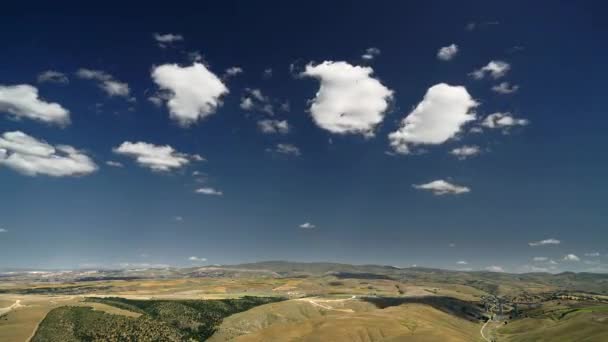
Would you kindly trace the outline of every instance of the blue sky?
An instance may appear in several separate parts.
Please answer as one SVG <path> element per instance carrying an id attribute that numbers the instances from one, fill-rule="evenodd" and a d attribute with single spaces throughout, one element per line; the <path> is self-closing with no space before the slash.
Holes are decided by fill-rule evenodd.
<path id="1" fill-rule="evenodd" d="M 118 14 L 109 7 L 84 11 L 73 8 L 7 9 L 0 22 L 0 189 L 0 267 L 64 268 L 133 265 L 190 265 L 247 262 L 272 259 L 429 266 L 456 269 L 488 269 L 512 271 L 608 270 L 606 221 L 607 174 L 605 85 L 607 48 L 604 42 L 608 30 L 602 2 L 497 4 L 485 1 L 457 4 L 436 1 L 431 3 L 359 2 L 283 4 L 277 2 L 204 5 L 156 9 L 123 8 Z"/>

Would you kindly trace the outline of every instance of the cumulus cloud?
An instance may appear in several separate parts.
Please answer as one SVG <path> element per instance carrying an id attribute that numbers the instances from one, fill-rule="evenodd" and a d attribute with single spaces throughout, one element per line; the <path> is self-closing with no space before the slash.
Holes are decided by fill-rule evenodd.
<path id="1" fill-rule="evenodd" d="M 194 63 L 192 66 L 182 67 L 176 64 L 165 64 L 154 68 L 151 75 L 155 83 L 162 89 L 168 92 L 167 96 L 161 98 L 166 101 L 170 112 L 170 117 L 178 122 L 181 126 L 188 126 L 214 113 L 221 104 L 221 97 L 229 92 L 228 89 L 220 79 L 205 66 L 199 63 Z"/>
<path id="2" fill-rule="evenodd" d="M 457 157 L 458 159 L 463 160 L 477 155 L 481 152 L 479 147 L 475 145 L 465 145 L 460 147 L 452 149 L 449 153 Z"/>
<path id="3" fill-rule="evenodd" d="M 0 85 L 0 112 L 6 113 L 17 119 L 25 118 L 63 125 L 70 123 L 69 111 L 61 106 L 60 104 L 47 102 L 39 98 L 38 89 L 30 85 L 22 84 L 23 85 L 6 86 Z"/>
<path id="4" fill-rule="evenodd" d="M 519 85 L 512 85 L 508 82 L 501 82 L 501 83 L 492 87 L 492 90 L 497 93 L 502 94 L 510 94 L 515 92 L 519 89 Z"/>
<path id="5" fill-rule="evenodd" d="M 535 257 L 534 256 L 533 261 L 539 262 L 543 262 L 548 261 L 548 258 L 546 257 Z"/>
<path id="6" fill-rule="evenodd" d="M 451 194 L 456 195 L 470 192 L 469 188 L 465 186 L 461 186 L 450 183 L 444 180 L 436 180 L 425 184 L 413 185 L 415 189 L 431 191 L 435 195 L 442 195 Z"/>
<path id="7" fill-rule="evenodd" d="M 177 42 L 182 41 L 184 40 L 183 36 L 179 34 L 174 34 L 170 33 L 162 34 L 156 33 L 152 35 L 154 39 L 157 43 L 159 47 L 164 48 L 168 47 L 172 45 Z"/>
<path id="8" fill-rule="evenodd" d="M 40 83 L 54 83 L 65 84 L 69 83 L 69 79 L 68 78 L 65 74 L 58 71 L 52 70 L 48 70 L 39 74 L 37 78 L 37 82 Z"/>
<path id="9" fill-rule="evenodd" d="M 111 75 L 103 71 L 82 68 L 77 71 L 76 75 L 80 78 L 88 80 L 93 80 L 97 82 L 99 87 L 110 97 L 117 96 L 126 98 L 130 100 L 134 100 L 134 98 L 130 97 L 130 89 L 127 83 L 121 82 L 117 80 Z"/>
<path id="10" fill-rule="evenodd" d="M 196 193 L 200 194 L 218 196 L 222 196 L 223 194 L 223 192 L 210 187 L 203 187 L 195 190 Z"/>
<path id="11" fill-rule="evenodd" d="M 190 261 L 195 262 L 205 262 L 208 260 L 205 258 L 203 258 L 195 256 L 191 256 L 187 259 Z"/>
<path id="12" fill-rule="evenodd" d="M 7 229 L 1 228 L 0 229 L 0 233 L 6 233 L 9 231 Z"/>
<path id="13" fill-rule="evenodd" d="M 284 143 L 278 143 L 275 148 L 270 148 L 265 151 L 288 155 L 299 156 L 301 155 L 300 149 L 296 146 L 292 144 Z"/>
<path id="14" fill-rule="evenodd" d="M 244 94 L 241 99 L 240 108 L 249 111 L 253 111 L 262 112 L 270 115 L 274 115 L 274 110 L 273 106 L 269 97 L 264 95 L 260 89 L 254 88 L 246 88 Z"/>
<path id="15" fill-rule="evenodd" d="M 536 246 L 553 245 L 557 245 L 561 243 L 561 241 L 557 239 L 551 238 L 547 238 L 549 239 L 539 240 L 541 241 L 529 242 L 528 244 L 533 247 Z"/>
<path id="16" fill-rule="evenodd" d="M 497 112 L 487 116 L 480 125 L 493 129 L 506 129 L 517 126 L 525 126 L 529 124 L 529 120 L 526 119 L 514 118 L 512 114 L 508 112 L 503 113 Z"/>
<path id="17" fill-rule="evenodd" d="M 375 47 L 369 47 L 371 48 L 367 48 L 365 52 L 361 57 L 362 59 L 367 60 L 372 60 L 379 56 L 381 52 L 380 49 L 379 49 Z"/>
<path id="18" fill-rule="evenodd" d="M 458 54 L 459 50 L 458 46 L 455 44 L 451 44 L 451 45 L 440 48 L 437 53 L 437 58 L 443 61 L 448 61 L 452 59 Z"/>
<path id="19" fill-rule="evenodd" d="M 433 145 L 442 144 L 457 134 L 466 123 L 475 119 L 475 113 L 470 111 L 479 104 L 472 99 L 464 86 L 452 86 L 444 83 L 440 83 L 429 88 L 421 102 L 402 121 L 399 129 L 389 134 L 390 143 L 395 152 L 402 154 L 411 153 L 411 145 L 419 145 L 424 144 Z"/>
<path id="20" fill-rule="evenodd" d="M 580 261 L 580 258 L 574 254 L 568 254 L 563 257 L 564 262 L 565 261 Z"/>
<path id="21" fill-rule="evenodd" d="M 172 147 L 168 145 L 161 146 L 143 142 L 135 142 L 125 141 L 119 146 L 113 149 L 114 153 L 133 157 L 140 166 L 148 168 L 154 171 L 168 171 L 181 168 L 186 165 L 192 160 L 196 160 L 195 156 L 178 152 Z"/>
<path id="22" fill-rule="evenodd" d="M 287 134 L 290 128 L 288 122 L 285 120 L 278 120 L 264 119 L 257 122 L 259 130 L 266 134 L 275 134 L 273 133 Z"/>
<path id="23" fill-rule="evenodd" d="M 494 272 L 505 272 L 505 271 L 502 266 L 492 265 L 485 268 L 487 271 Z"/>
<path id="24" fill-rule="evenodd" d="M 346 62 L 337 62 L 327 61 L 317 65 L 309 64 L 300 75 L 315 78 L 320 81 L 320 87 L 311 105 L 310 109 L 314 122 L 320 127 L 333 133 L 344 134 L 351 133 L 372 136 L 374 128 L 382 121 L 393 95 L 393 91 L 384 86 L 376 79 L 372 77 L 373 71 L 371 67 L 354 66 Z"/>
<path id="25" fill-rule="evenodd" d="M 6 166 L 22 174 L 29 176 L 46 175 L 55 177 L 72 176 L 80 176 L 92 173 L 97 170 L 97 166 L 87 155 L 71 146 L 65 145 L 59 145 L 53 146 L 41 140 L 39 140 L 20 131 L 4 132 L 0 138 L 0 166 Z"/>
<path id="26" fill-rule="evenodd" d="M 497 79 L 502 77 L 506 75 L 506 73 L 511 69 L 510 64 L 503 61 L 496 61 L 492 60 L 486 65 L 474 71 L 470 74 L 473 78 L 478 79 L 482 79 L 489 74 L 492 78 Z"/>
<path id="27" fill-rule="evenodd" d="M 316 228 L 316 225 L 313 224 L 309 222 L 305 222 L 305 223 L 299 225 L 300 228 L 307 229 L 311 229 Z"/>

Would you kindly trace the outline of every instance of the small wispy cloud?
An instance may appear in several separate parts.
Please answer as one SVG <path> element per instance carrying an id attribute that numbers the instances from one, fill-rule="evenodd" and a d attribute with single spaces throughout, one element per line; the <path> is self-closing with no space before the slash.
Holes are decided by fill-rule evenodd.
<path id="1" fill-rule="evenodd" d="M 305 223 L 299 225 L 300 228 L 307 229 L 311 229 L 316 228 L 316 225 L 313 224 L 309 222 L 305 222 Z"/>
<path id="2" fill-rule="evenodd" d="M 565 261 L 580 261 L 580 258 L 574 254 L 568 254 L 563 257 L 564 262 Z"/>
<path id="3" fill-rule="evenodd" d="M 0 228 L 0 233 L 7 233 L 8 231 L 8 230 L 4 228 Z"/>
<path id="4" fill-rule="evenodd" d="M 548 258 L 546 257 L 535 257 L 534 256 L 533 261 L 540 262 L 548 261 Z"/>
<path id="5" fill-rule="evenodd" d="M 591 252 L 583 254 L 587 257 L 599 257 L 600 255 L 600 253 L 598 252 Z"/>
<path id="6" fill-rule="evenodd" d="M 362 59 L 367 60 L 372 60 L 379 56 L 381 52 L 380 49 L 379 49 L 375 47 L 369 47 L 371 48 L 367 48 L 365 52 L 361 57 Z"/>
<path id="7" fill-rule="evenodd" d="M 164 48 L 168 47 L 176 43 L 176 42 L 183 41 L 184 39 L 183 35 L 177 34 L 168 33 L 164 34 L 156 33 L 152 36 L 157 43 L 159 47 Z"/>
<path id="8" fill-rule="evenodd" d="M 461 260 L 456 262 L 458 263 L 456 264 L 461 265 L 467 265 L 468 263 L 467 261 Z"/>
<path id="9" fill-rule="evenodd" d="M 195 190 L 196 193 L 206 195 L 218 196 L 222 196 L 223 194 L 223 192 L 210 187 L 203 187 Z"/>
<path id="10" fill-rule="evenodd" d="M 205 258 L 195 256 L 191 256 L 187 259 L 190 261 L 195 262 L 205 262 L 208 260 Z"/>
<path id="11" fill-rule="evenodd" d="M 458 54 L 459 50 L 458 46 L 455 44 L 451 44 L 451 45 L 440 48 L 437 53 L 437 58 L 440 60 L 444 61 L 448 61 L 452 59 Z"/>
<path id="12" fill-rule="evenodd" d="M 456 195 L 470 192 L 469 188 L 465 186 L 462 186 L 450 183 L 444 180 L 437 180 L 424 184 L 412 185 L 416 189 L 431 191 L 435 195 L 444 195 L 449 194 Z"/>
<path id="13" fill-rule="evenodd" d="M 558 245 L 562 242 L 560 240 L 553 238 L 547 238 L 549 239 L 539 240 L 541 241 L 529 242 L 528 244 L 533 247 L 535 246 L 554 245 Z"/>
<path id="14" fill-rule="evenodd" d="M 487 271 L 494 272 L 505 272 L 505 271 L 502 266 L 492 265 L 485 268 Z"/>

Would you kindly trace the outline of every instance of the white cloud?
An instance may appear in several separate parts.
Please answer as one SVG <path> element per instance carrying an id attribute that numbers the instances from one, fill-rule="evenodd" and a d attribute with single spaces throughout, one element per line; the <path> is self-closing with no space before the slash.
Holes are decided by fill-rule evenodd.
<path id="1" fill-rule="evenodd" d="M 362 59 L 367 60 L 369 61 L 374 59 L 381 54 L 381 50 L 375 47 L 369 47 L 371 48 L 367 48 L 365 52 L 361 57 Z"/>
<path id="2" fill-rule="evenodd" d="M 592 252 L 588 253 L 583 254 L 587 257 L 599 257 L 600 255 L 600 253 L 598 252 Z"/>
<path id="3" fill-rule="evenodd" d="M 225 76 L 226 76 L 230 77 L 235 76 L 241 73 L 243 73 L 243 69 L 242 68 L 237 66 L 232 66 L 234 67 L 227 68 L 225 71 Z"/>
<path id="4" fill-rule="evenodd" d="M 481 124 L 483 126 L 494 129 L 496 128 L 501 129 L 507 129 L 511 127 L 518 126 L 525 126 L 529 124 L 529 120 L 523 119 L 514 118 L 511 113 L 507 112 L 503 113 L 497 112 L 492 114 L 491 114 L 486 117 Z"/>
<path id="5" fill-rule="evenodd" d="M 320 81 L 320 87 L 311 105 L 310 109 L 314 122 L 320 127 L 333 133 L 345 134 L 350 133 L 372 136 L 374 128 L 381 122 L 392 98 L 393 92 L 371 76 L 374 72 L 371 67 L 354 66 L 346 62 L 337 62 L 327 61 L 317 65 L 309 64 L 300 75 L 316 78 Z"/>
<path id="6" fill-rule="evenodd" d="M 533 261 L 540 262 L 548 261 L 548 258 L 546 257 L 535 257 L 534 256 Z"/>
<path id="7" fill-rule="evenodd" d="M 191 256 L 187 259 L 190 261 L 197 262 L 205 262 L 208 260 L 205 258 L 203 258 L 195 256 Z"/>
<path id="8" fill-rule="evenodd" d="M 481 152 L 479 147 L 474 145 L 465 145 L 460 147 L 452 149 L 449 153 L 457 157 L 458 159 L 463 160 L 477 155 Z"/>
<path id="9" fill-rule="evenodd" d="M 534 246 L 553 245 L 557 245 L 561 243 L 561 241 L 553 238 L 550 238 L 542 240 L 533 242 L 528 242 L 529 246 Z"/>
<path id="10" fill-rule="evenodd" d="M 182 35 L 178 34 L 174 34 L 170 33 L 164 34 L 155 33 L 153 36 L 159 47 L 164 48 L 165 48 L 179 41 L 183 41 L 184 39 Z"/>
<path id="11" fill-rule="evenodd" d="M 89 80 L 93 80 L 98 82 L 98 86 L 110 97 L 117 96 L 126 98 L 130 100 L 134 100 L 134 98 L 130 97 L 130 89 L 127 83 L 121 82 L 117 80 L 111 75 L 103 71 L 82 68 L 77 71 L 76 75 L 80 78 Z"/>
<path id="12" fill-rule="evenodd" d="M 448 61 L 452 59 L 458 54 L 459 50 L 458 46 L 455 44 L 451 44 L 451 45 L 440 48 L 437 53 L 437 58 L 443 61 Z"/>
<path id="13" fill-rule="evenodd" d="M 465 186 L 461 186 L 450 183 L 444 180 L 436 180 L 425 184 L 413 185 L 414 188 L 422 190 L 426 190 L 430 191 L 435 195 L 441 195 L 452 194 L 456 195 L 470 192 L 469 188 Z"/>
<path id="14" fill-rule="evenodd" d="M 565 261 L 580 261 L 580 258 L 577 256 L 573 254 L 568 254 L 563 257 L 564 262 Z"/>
<path id="15" fill-rule="evenodd" d="M 114 167 L 121 168 L 125 166 L 122 163 L 114 161 L 108 160 L 110 161 L 106 161 L 106 165 Z"/>
<path id="16" fill-rule="evenodd" d="M 154 68 L 151 75 L 154 81 L 160 88 L 169 92 L 166 100 L 170 113 L 170 117 L 178 122 L 181 126 L 187 126 L 214 113 L 221 104 L 221 97 L 229 92 L 227 88 L 217 76 L 200 63 L 194 63 L 192 66 L 182 67 L 176 64 L 165 64 Z"/>
<path id="17" fill-rule="evenodd" d="M 210 187 L 203 187 L 195 190 L 196 193 L 201 194 L 207 195 L 222 196 L 223 194 L 223 192 Z"/>
<path id="18" fill-rule="evenodd" d="M 47 70 L 39 74 L 37 78 L 37 82 L 40 83 L 54 83 L 65 84 L 69 83 L 69 79 L 68 78 L 65 74 L 58 71 L 51 70 Z"/>
<path id="19" fill-rule="evenodd" d="M 204 59 L 202 54 L 198 51 L 193 51 L 188 53 L 188 59 L 193 62 L 202 62 Z"/>
<path id="20" fill-rule="evenodd" d="M 57 177 L 68 176 L 79 176 L 92 173 L 97 170 L 97 166 L 87 155 L 71 146 L 65 145 L 59 145 L 53 146 L 19 131 L 5 132 L 0 138 L 0 166 L 6 166 L 18 172 L 28 176 L 35 176 L 40 174 Z"/>
<path id="21" fill-rule="evenodd" d="M 410 145 L 428 144 L 433 145 L 442 144 L 456 135 L 466 123 L 475 119 L 475 113 L 470 111 L 479 104 L 471 98 L 465 87 L 461 86 L 451 86 L 444 83 L 440 83 L 429 88 L 421 102 L 402 120 L 400 129 L 389 134 L 390 143 L 395 152 L 403 154 L 411 153 Z"/>
<path id="22" fill-rule="evenodd" d="M 260 89 L 253 88 L 245 88 L 245 95 L 241 99 L 240 107 L 245 110 L 250 111 L 255 111 L 262 112 L 266 113 L 270 115 L 274 115 L 274 109 L 271 103 L 270 98 L 264 95 Z"/>
<path id="23" fill-rule="evenodd" d="M 273 73 L 273 72 L 272 68 L 268 68 L 264 70 L 263 75 L 262 75 L 264 79 L 268 79 L 272 77 Z"/>
<path id="24" fill-rule="evenodd" d="M 197 160 L 191 155 L 178 152 L 172 147 L 168 145 L 161 146 L 143 142 L 135 142 L 125 141 L 119 146 L 113 149 L 115 153 L 128 156 L 133 157 L 140 166 L 148 168 L 154 171 L 169 171 L 172 169 L 178 169 L 188 164 L 192 158 L 192 160 Z"/>
<path id="25" fill-rule="evenodd" d="M 300 149 L 296 146 L 292 144 L 284 143 L 278 143 L 274 149 L 268 149 L 265 151 L 279 153 L 281 154 L 299 156 L 301 155 Z"/>
<path id="26" fill-rule="evenodd" d="M 492 78 L 496 79 L 500 78 L 506 75 L 506 73 L 511 69 L 510 64 L 503 61 L 493 61 L 495 60 L 489 62 L 486 66 L 480 68 L 474 71 L 470 74 L 473 78 L 478 79 L 483 79 L 488 73 Z"/>
<path id="27" fill-rule="evenodd" d="M 305 223 L 299 225 L 300 228 L 307 229 L 311 229 L 316 228 L 316 225 L 313 224 L 309 222 L 305 222 Z"/>
<path id="28" fill-rule="evenodd" d="M 181 216 L 176 216 L 175 215 L 174 220 L 180 222 L 184 220 L 185 219 Z"/>
<path id="29" fill-rule="evenodd" d="M 492 265 L 485 268 L 487 271 L 494 272 L 505 272 L 505 270 L 500 266 Z"/>
<path id="30" fill-rule="evenodd" d="M 461 265 L 467 265 L 468 263 L 467 261 L 461 260 L 456 262 L 458 263 L 456 264 Z"/>
<path id="31" fill-rule="evenodd" d="M 287 134 L 290 128 L 288 122 L 285 120 L 278 120 L 264 119 L 257 122 L 259 130 L 264 133 L 269 134 L 278 133 L 283 134 Z"/>
<path id="32" fill-rule="evenodd" d="M 64 125 L 70 123 L 69 111 L 57 103 L 49 103 L 39 98 L 38 89 L 30 85 L 22 84 L 23 85 L 6 86 L 0 85 L 0 111 L 8 114 L 17 119 L 25 118 L 37 120 L 45 122 Z"/>
<path id="33" fill-rule="evenodd" d="M 492 87 L 492 90 L 500 94 L 510 94 L 515 92 L 519 89 L 519 85 L 512 85 L 508 82 L 503 82 L 499 84 Z"/>
<path id="34" fill-rule="evenodd" d="M 6 233 L 9 231 L 7 229 L 1 228 L 0 229 L 0 233 Z"/>

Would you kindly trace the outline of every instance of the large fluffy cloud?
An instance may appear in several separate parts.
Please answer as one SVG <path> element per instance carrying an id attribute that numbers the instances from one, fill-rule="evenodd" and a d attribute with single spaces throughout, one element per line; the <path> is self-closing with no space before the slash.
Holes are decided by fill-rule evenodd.
<path id="1" fill-rule="evenodd" d="M 442 195 L 451 194 L 456 195 L 470 192 L 469 188 L 465 186 L 462 186 L 450 183 L 444 180 L 436 180 L 431 182 L 412 186 L 417 189 L 430 191 L 436 195 Z"/>
<path id="2" fill-rule="evenodd" d="M 372 135 L 374 129 L 383 119 L 393 92 L 371 76 L 374 72 L 371 67 L 354 66 L 346 62 L 335 62 L 327 61 L 317 65 L 307 65 L 305 71 L 300 74 L 304 76 L 313 77 L 320 81 L 320 87 L 312 103 L 310 109 L 314 122 L 320 127 L 334 133 L 344 134 L 349 133 Z"/>
<path id="3" fill-rule="evenodd" d="M 135 99 L 130 97 L 130 89 L 127 83 L 122 82 L 117 80 L 111 75 L 103 71 L 82 68 L 77 71 L 76 75 L 80 78 L 89 80 L 93 80 L 97 82 L 100 89 L 101 89 L 109 96 L 114 97 L 112 96 L 123 97 L 131 100 Z"/>
<path id="4" fill-rule="evenodd" d="M 182 67 L 176 64 L 165 64 L 154 68 L 151 75 L 154 81 L 160 88 L 169 92 L 167 102 L 170 113 L 170 117 L 175 120 L 181 125 L 186 126 L 190 125 L 201 119 L 214 113 L 217 108 L 221 105 L 221 97 L 229 92 L 228 89 L 217 76 L 200 63 L 194 63 L 192 66 Z"/>
<path id="5" fill-rule="evenodd" d="M 50 123 L 62 124 L 66 124 L 70 122 L 69 111 L 57 103 L 46 102 L 39 98 L 38 89 L 30 85 L 23 84 L 23 85 L 6 86 L 0 85 L 0 112 L 8 113 L 16 118 L 25 118 L 37 120 Z"/>
<path id="6" fill-rule="evenodd" d="M 45 175 L 57 177 L 68 176 L 76 176 L 89 174 L 97 170 L 97 166 L 87 155 L 71 146 L 65 145 L 59 145 L 53 146 L 41 140 L 39 140 L 20 131 L 15 131 L 11 132 L 5 132 L 0 138 L 0 166 L 6 166 L 18 172 L 28 176 Z"/>
<path id="7" fill-rule="evenodd" d="M 202 160 L 201 156 L 177 152 L 174 148 L 168 145 L 160 146 L 144 142 L 133 142 L 127 141 L 112 150 L 116 153 L 129 156 L 134 158 L 139 165 L 146 167 L 154 171 L 169 171 L 172 169 L 178 169 L 186 165 L 192 160 Z"/>
<path id="8" fill-rule="evenodd" d="M 453 137 L 460 131 L 462 126 L 468 122 L 475 119 L 475 114 L 471 111 L 478 103 L 472 99 L 464 86 L 451 86 L 444 83 L 440 83 L 429 88 L 422 101 L 402 120 L 400 129 L 389 134 L 390 144 L 397 153 L 406 154 L 411 153 L 411 145 L 432 144 L 441 144 Z"/>

